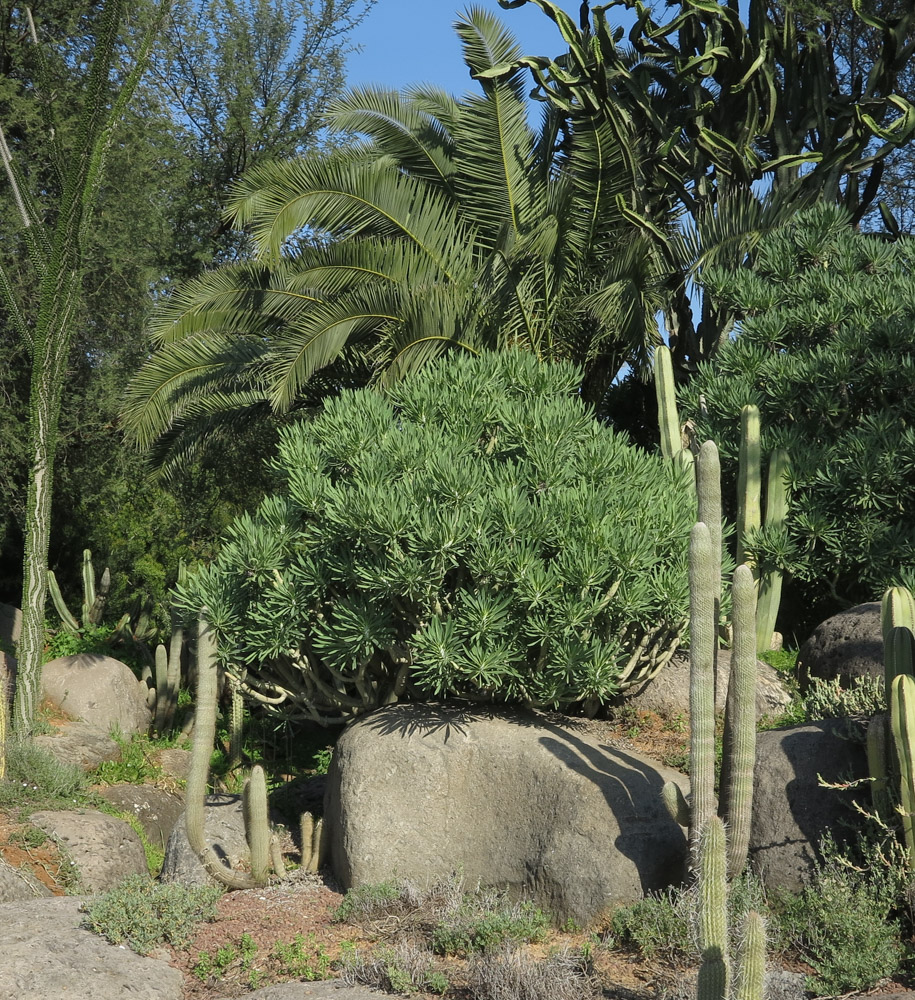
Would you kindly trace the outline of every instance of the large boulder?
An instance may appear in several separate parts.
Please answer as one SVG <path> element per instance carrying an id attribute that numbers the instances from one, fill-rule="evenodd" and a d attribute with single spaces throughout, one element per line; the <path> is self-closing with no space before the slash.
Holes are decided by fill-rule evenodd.
<path id="1" fill-rule="evenodd" d="M 178 819 L 184 811 L 184 802 L 181 796 L 150 785 L 137 785 L 126 783 L 106 787 L 100 790 L 99 794 L 120 812 L 133 816 L 137 819 L 150 843 L 163 850 Z"/>
<path id="2" fill-rule="evenodd" d="M 847 686 L 854 678 L 862 676 L 883 676 L 883 643 L 879 601 L 854 607 L 835 615 L 820 624 L 801 648 L 798 657 L 798 674 L 801 690 L 806 693 L 811 677 L 826 680 L 839 679 L 842 686 Z"/>
<path id="3" fill-rule="evenodd" d="M 800 889 L 820 855 L 820 845 L 824 835 L 833 834 L 839 841 L 847 835 L 856 818 L 852 803 L 856 794 L 867 805 L 867 790 L 840 790 L 822 787 L 819 779 L 832 783 L 865 778 L 868 772 L 865 752 L 860 735 L 849 720 L 827 720 L 804 725 L 758 733 L 750 855 L 753 865 L 768 888 Z"/>
<path id="4" fill-rule="evenodd" d="M 640 710 L 652 711 L 665 718 L 674 718 L 680 714 L 688 718 L 690 675 L 689 656 L 685 652 L 676 654 L 655 678 L 627 690 L 619 699 L 621 704 Z M 757 662 L 756 709 L 757 721 L 765 716 L 776 717 L 784 713 L 793 698 L 776 670 L 761 660 Z M 716 687 L 716 712 L 724 712 L 730 672 L 731 653 L 730 649 L 719 649 L 718 654 L 718 677 Z"/>
<path id="5" fill-rule="evenodd" d="M 71 811 L 42 811 L 31 814 L 30 822 L 56 840 L 68 854 L 78 872 L 80 889 L 85 892 L 107 892 L 129 875 L 148 874 L 145 852 L 139 837 L 125 821 L 93 810 L 75 810 Z"/>
<path id="6" fill-rule="evenodd" d="M 66 896 L 0 904 L 0 926 L 2 930 L 2 959 L 0 963 L 0 1000 L 49 1000 L 54 997 L 69 1000 L 122 1000 L 125 996 L 135 1000 L 182 1000 L 183 980 L 180 972 L 163 959 L 141 957 L 125 946 L 115 946 L 83 927 L 84 915 L 80 911 L 81 899 Z"/>
<path id="7" fill-rule="evenodd" d="M 113 658 L 97 654 L 84 653 L 56 658 L 46 663 L 42 670 L 43 696 L 60 710 L 106 731 L 116 727 L 126 736 L 147 731 L 151 721 L 151 714 L 146 703 L 147 686 L 139 681 L 127 665 Z"/>
<path id="8" fill-rule="evenodd" d="M 687 838 L 662 805 L 661 788 L 668 779 L 687 789 L 688 778 L 645 757 L 611 746 L 577 730 L 574 722 L 560 724 L 538 715 L 518 713 L 486 714 L 420 705 L 387 706 L 352 724 L 338 740 L 327 781 L 325 823 L 334 873 L 344 888 L 400 876 L 422 883 L 460 869 L 467 881 L 500 886 L 533 899 L 556 916 L 586 924 L 614 906 L 639 900 L 646 892 L 681 880 L 687 856 Z"/>
<path id="9" fill-rule="evenodd" d="M 0 854 L 0 904 L 20 900 L 32 899 L 38 897 L 51 896 L 50 890 L 42 883 L 26 868 L 17 868 L 10 864 Z"/>
<path id="10" fill-rule="evenodd" d="M 75 765 L 88 772 L 94 770 L 100 763 L 118 759 L 121 754 L 121 747 L 107 729 L 102 729 L 89 723 L 77 721 L 67 721 L 55 732 L 36 735 L 33 740 L 61 763 Z"/>

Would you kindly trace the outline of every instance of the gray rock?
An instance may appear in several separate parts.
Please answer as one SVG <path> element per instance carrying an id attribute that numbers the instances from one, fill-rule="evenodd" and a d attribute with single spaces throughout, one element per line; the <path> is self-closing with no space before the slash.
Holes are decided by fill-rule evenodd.
<path id="1" fill-rule="evenodd" d="M 108 731 L 86 722 L 68 722 L 61 727 L 60 731 L 52 734 L 39 734 L 34 737 L 34 742 L 48 751 L 61 763 L 74 764 L 86 771 L 91 771 L 104 761 L 116 760 L 122 751 Z"/>
<path id="2" fill-rule="evenodd" d="M 626 691 L 620 698 L 620 703 L 641 710 L 652 711 L 665 718 L 673 718 L 680 714 L 688 719 L 689 707 L 689 658 L 687 653 L 677 653 L 653 680 Z M 763 661 L 757 661 L 757 688 L 756 705 L 757 721 L 764 716 L 774 717 L 783 713 L 791 701 L 791 696 L 777 671 Z M 716 712 L 724 712 L 730 669 L 731 650 L 721 648 L 718 652 L 718 682 L 716 686 Z"/>
<path id="3" fill-rule="evenodd" d="M 183 797 L 150 785 L 118 784 L 102 789 L 99 794 L 121 812 L 135 816 L 141 825 L 150 843 L 163 850 L 171 833 L 184 808 Z"/>
<path id="4" fill-rule="evenodd" d="M 344 887 L 381 881 L 396 875 L 424 883 L 460 868 L 469 883 L 479 880 L 533 898 L 557 917 L 587 923 L 617 904 L 634 902 L 647 891 L 680 881 L 688 849 L 684 833 L 663 808 L 660 791 L 666 779 L 687 787 L 685 776 L 645 757 L 601 743 L 570 723 L 561 725 L 534 714 L 491 715 L 420 705 L 386 707 L 352 724 L 338 740 L 329 774 L 325 802 L 325 822 L 334 873 Z"/>
<path id="5" fill-rule="evenodd" d="M 0 602 L 0 645 L 10 649 L 18 643 L 21 634 L 22 616 L 21 610 L 13 606 Z"/>
<path id="6" fill-rule="evenodd" d="M 164 960 L 142 957 L 127 948 L 113 945 L 81 926 L 84 917 L 79 910 L 81 900 L 75 897 L 53 898 L 0 904 L 0 927 L 2 931 L 2 960 L 0 964 L 0 1000 L 121 1000 L 128 996 L 133 1000 L 182 1000 L 182 975 Z"/>
<path id="7" fill-rule="evenodd" d="M 190 751 L 179 748 L 165 748 L 155 753 L 154 762 L 161 768 L 164 775 L 180 780 L 187 780 L 190 770 Z"/>
<path id="8" fill-rule="evenodd" d="M 43 696 L 60 710 L 106 731 L 116 726 L 124 736 L 148 731 L 152 715 L 146 705 L 147 685 L 139 681 L 127 665 L 115 659 L 97 654 L 77 654 L 57 658 L 45 664 L 42 670 Z"/>
<path id="9" fill-rule="evenodd" d="M 229 866 L 235 868 L 249 863 L 250 855 L 245 833 L 242 799 L 240 795 L 216 794 L 207 796 L 204 813 L 204 827 L 206 836 L 220 858 Z M 188 842 L 186 828 L 186 817 L 183 811 L 170 834 L 166 847 L 164 863 L 159 878 L 166 882 L 179 882 L 186 885 L 199 885 L 218 884 L 209 875 Z"/>
<path id="10" fill-rule="evenodd" d="M 883 676 L 883 644 L 879 602 L 871 602 L 843 611 L 820 624 L 801 648 L 798 658 L 798 674 L 801 691 L 806 693 L 811 677 L 829 680 L 839 677 L 842 686 L 847 686 L 853 678 L 866 675 Z"/>
<path id="11" fill-rule="evenodd" d="M 848 720 L 826 720 L 806 725 L 758 733 L 754 791 L 753 818 L 750 841 L 750 859 L 768 888 L 783 887 L 793 891 L 799 890 L 818 856 L 821 839 L 829 832 L 841 840 L 856 817 L 851 804 L 855 795 L 868 804 L 867 790 L 843 791 L 820 787 L 818 776 L 833 783 L 867 776 L 867 766 L 864 748 Z"/>
<path id="12" fill-rule="evenodd" d="M 80 887 L 86 892 L 106 892 L 131 874 L 148 874 L 145 853 L 140 839 L 131 827 L 124 821 L 93 810 L 74 810 L 70 811 L 43 811 L 32 814 L 29 820 L 32 824 L 59 841 L 74 863 L 80 875 Z"/>
<path id="13" fill-rule="evenodd" d="M 18 869 L 8 863 L 0 855 L 0 903 L 6 903 L 21 900 L 32 899 L 51 895 L 51 891 L 30 872 L 25 869 Z"/>

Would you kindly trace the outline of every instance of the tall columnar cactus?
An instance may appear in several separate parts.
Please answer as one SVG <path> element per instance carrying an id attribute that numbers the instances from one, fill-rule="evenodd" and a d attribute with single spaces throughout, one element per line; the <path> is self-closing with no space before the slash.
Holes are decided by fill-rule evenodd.
<path id="1" fill-rule="evenodd" d="M 899 768 L 899 780 L 902 821 L 910 875 L 915 873 L 915 678 L 906 674 L 899 674 L 893 679 L 890 698 L 891 706 L 890 713 L 891 727 Z"/>
<path id="2" fill-rule="evenodd" d="M 713 624 L 715 639 L 713 650 L 715 685 L 715 695 L 717 701 L 718 679 L 717 660 L 718 636 L 721 614 L 722 581 L 721 576 L 722 532 L 722 506 L 721 495 L 720 462 L 717 445 L 709 439 L 701 445 L 695 466 L 697 495 L 698 521 L 707 524 L 712 546 L 714 599 Z"/>
<path id="3" fill-rule="evenodd" d="M 759 575 L 757 614 L 757 632 L 756 647 L 758 652 L 763 652 L 770 648 L 781 598 L 783 575 L 780 570 L 774 569 Z M 790 472 L 790 459 L 788 453 L 782 449 L 776 449 L 770 458 L 768 470 L 765 517 L 765 525 L 779 528 L 784 525 L 788 507 L 788 476 Z"/>
<path id="4" fill-rule="evenodd" d="M 738 481 L 737 534 L 737 563 L 746 562 L 748 558 L 747 547 L 747 537 L 749 532 L 761 526 L 761 464 L 760 417 L 758 407 L 748 404 L 741 409 L 741 424 Z"/>
<path id="5" fill-rule="evenodd" d="M 728 944 L 727 903 L 726 839 L 724 825 L 719 817 L 711 815 L 704 825 L 699 842 L 699 873 L 698 886 L 700 967 L 698 979 L 698 1000 L 728 1000 L 731 975 Z"/>
<path id="6" fill-rule="evenodd" d="M 210 875 L 232 889 L 254 888 L 266 883 L 270 835 L 262 770 L 258 776 L 252 775 L 245 798 L 246 833 L 252 857 L 252 871 L 250 875 L 232 870 L 224 865 L 205 837 L 204 819 L 206 790 L 209 773 L 209 764 L 215 738 L 217 707 L 217 649 L 214 636 L 207 622 L 202 617 L 199 622 L 197 648 L 197 695 L 195 724 L 186 794 L 186 823 L 188 842 Z"/>

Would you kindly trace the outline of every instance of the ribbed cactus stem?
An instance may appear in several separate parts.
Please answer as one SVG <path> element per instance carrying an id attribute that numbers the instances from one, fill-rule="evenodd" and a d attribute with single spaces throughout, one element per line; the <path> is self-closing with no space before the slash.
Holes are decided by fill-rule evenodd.
<path id="1" fill-rule="evenodd" d="M 747 913 L 743 923 L 740 947 L 738 953 L 738 964 L 736 994 L 736 1000 L 763 1000 L 766 962 L 766 931 L 764 918 L 757 911 L 752 910 Z"/>
<path id="2" fill-rule="evenodd" d="M 871 783 L 871 794 L 874 811 L 884 822 L 888 822 L 891 816 L 892 805 L 891 801 L 888 768 L 890 745 L 889 741 L 888 718 L 887 713 L 877 713 L 869 722 L 866 735 L 866 752 Z"/>
<path id="3" fill-rule="evenodd" d="M 89 623 L 92 610 L 96 598 L 95 585 L 95 572 L 92 563 L 91 550 L 85 549 L 83 553 L 82 575 L 83 591 L 83 599 L 82 612 L 84 625 Z"/>
<path id="4" fill-rule="evenodd" d="M 244 722 L 243 699 L 238 684 L 234 678 L 230 676 L 228 681 L 230 693 L 229 744 L 229 770 L 233 771 L 239 768 L 242 763 L 243 735 Z"/>
<path id="5" fill-rule="evenodd" d="M 761 653 L 770 648 L 775 627 L 781 598 L 783 575 L 780 570 L 772 569 L 760 576 L 757 615 L 757 651 Z M 784 525 L 788 508 L 788 478 L 790 471 L 790 460 L 787 452 L 778 448 L 770 458 L 768 474 L 765 522 L 767 527 L 779 528 Z"/>
<path id="6" fill-rule="evenodd" d="M 681 435 L 679 417 L 677 412 L 675 386 L 671 353 L 668 347 L 662 345 L 655 349 L 655 382 L 662 455 L 665 459 L 674 460 L 682 449 Z"/>
<path id="7" fill-rule="evenodd" d="M 900 774 L 900 806 L 910 875 L 915 874 L 915 679 L 905 673 L 894 677 L 891 690 L 891 726 Z"/>
<path id="8" fill-rule="evenodd" d="M 885 644 L 893 627 L 906 627 L 915 634 L 915 598 L 907 588 L 898 586 L 887 589 L 883 596 L 881 604 L 881 621 Z M 889 688 L 887 688 L 887 698 L 889 695 Z"/>
<path id="9" fill-rule="evenodd" d="M 714 685 L 714 654 L 716 638 L 714 628 L 714 555 L 708 526 L 698 521 L 691 530 L 689 557 L 690 611 L 690 713 L 691 724 L 690 753 L 691 811 L 690 840 L 694 850 L 699 833 L 715 812 L 714 779 L 715 746 Z"/>
<path id="10" fill-rule="evenodd" d="M 730 973 L 728 955 L 726 850 L 724 825 L 719 817 L 713 815 L 702 828 L 699 844 L 699 940 L 701 959 L 698 982 L 698 1000 L 728 1000 Z"/>
<path id="11" fill-rule="evenodd" d="M 677 824 L 683 827 L 688 827 L 690 823 L 690 810 L 681 788 L 674 781 L 668 781 L 662 787 L 662 799 L 668 812 Z"/>
<path id="12" fill-rule="evenodd" d="M 727 774 L 722 777 L 722 815 L 728 825 L 728 871 L 731 878 L 736 877 L 745 867 L 750 836 L 756 740 L 756 712 L 755 708 L 757 671 L 756 646 L 756 601 L 755 584 L 750 566 L 743 564 L 735 569 L 732 588 L 733 645 L 725 724 L 725 748 L 728 760 Z"/>
<path id="13" fill-rule="evenodd" d="M 268 878 L 270 859 L 270 846 L 271 836 L 268 813 L 268 798 L 265 772 L 260 765 L 254 765 L 244 790 L 244 810 L 247 841 L 250 849 L 252 878 L 257 885 L 265 885 Z"/>
<path id="14" fill-rule="evenodd" d="M 194 732 L 186 791 L 185 821 L 189 844 L 210 875 L 230 888 L 237 889 L 255 888 L 256 884 L 250 876 L 235 872 L 223 865 L 205 836 L 205 802 L 210 761 L 215 739 L 217 708 L 217 649 L 214 634 L 204 618 L 199 621 L 197 641 L 197 690 Z"/>
<path id="15" fill-rule="evenodd" d="M 891 627 L 884 643 L 884 664 L 885 688 L 888 692 L 895 677 L 901 674 L 913 675 L 913 659 L 915 659 L 915 637 L 907 626 Z"/>
<path id="16" fill-rule="evenodd" d="M 714 647 L 715 658 L 714 669 L 716 702 L 718 687 L 718 672 L 717 655 L 722 591 L 721 562 L 722 509 L 720 475 L 720 459 L 717 446 L 712 440 L 707 440 L 701 445 L 696 463 L 697 509 L 697 520 L 707 525 L 712 543 L 714 576 L 715 580 L 713 621 L 715 638 Z"/>
<path id="17" fill-rule="evenodd" d="M 750 531 L 761 526 L 761 472 L 760 417 L 758 407 L 749 404 L 741 409 L 741 430 L 739 456 L 738 486 L 737 535 L 737 549 L 736 562 L 739 564 L 748 561 L 747 538 Z"/>
<path id="18" fill-rule="evenodd" d="M 168 653 L 164 645 L 158 644 L 155 651 L 155 713 L 153 723 L 153 727 L 156 732 L 161 734 L 164 730 L 164 720 L 166 700 L 165 694 L 167 689 L 168 679 Z"/>
<path id="19" fill-rule="evenodd" d="M 312 839 L 311 856 L 308 868 L 311 871 L 319 871 L 323 858 L 323 852 L 324 830 L 323 818 L 319 817 L 315 822 L 312 835 Z"/>
<path id="20" fill-rule="evenodd" d="M 313 836 L 315 824 L 314 815 L 307 811 L 302 813 L 300 821 L 301 867 L 305 870 L 311 870 L 311 865 L 313 846 Z"/>
<path id="21" fill-rule="evenodd" d="M 54 573 L 50 568 L 46 573 L 48 591 L 65 630 L 72 633 L 77 633 L 81 630 L 79 623 L 68 608 L 64 600 Z"/>
<path id="22" fill-rule="evenodd" d="M 9 695 L 10 691 L 9 672 L 3 668 L 0 672 L 0 780 L 4 780 L 6 773 L 7 746 L 9 726 Z"/>

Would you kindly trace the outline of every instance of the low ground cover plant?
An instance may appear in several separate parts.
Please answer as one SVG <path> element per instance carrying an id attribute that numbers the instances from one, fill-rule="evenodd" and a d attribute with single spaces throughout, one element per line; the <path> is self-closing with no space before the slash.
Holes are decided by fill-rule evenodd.
<path id="1" fill-rule="evenodd" d="M 579 701 L 594 710 L 627 681 L 661 667 L 679 643 L 688 616 L 687 541 L 694 510 L 685 472 L 639 450 L 593 418 L 576 393 L 580 373 L 567 364 L 547 365 L 520 353 L 449 358 L 384 391 L 345 392 L 315 417 L 284 429 L 274 466 L 279 491 L 233 525 L 217 560 L 190 577 L 178 593 L 181 604 L 192 615 L 205 606 L 226 666 L 246 695 L 275 713 L 339 722 L 392 699 L 458 696 L 479 700 L 560 707 Z"/>

